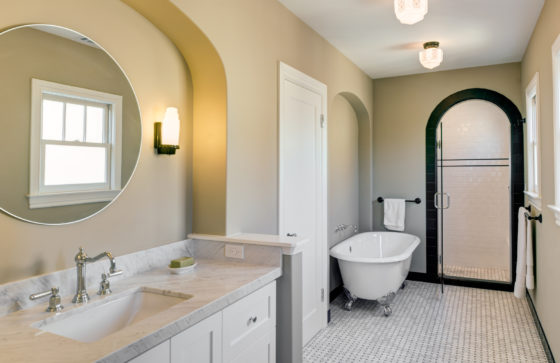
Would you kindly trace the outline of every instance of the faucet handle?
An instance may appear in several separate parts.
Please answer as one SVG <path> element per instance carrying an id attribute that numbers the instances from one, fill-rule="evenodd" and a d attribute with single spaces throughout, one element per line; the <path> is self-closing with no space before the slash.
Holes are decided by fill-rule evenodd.
<path id="1" fill-rule="evenodd" d="M 59 287 L 52 287 L 50 290 L 43 292 L 30 295 L 29 298 L 30 300 L 34 300 L 42 298 L 50 295 L 49 304 L 46 310 L 48 312 L 57 312 L 62 311 L 63 307 L 61 303 L 61 298 L 59 294 Z"/>
<path id="2" fill-rule="evenodd" d="M 112 293 L 111 289 L 110 288 L 110 283 L 108 279 L 111 277 L 117 276 L 123 274 L 123 270 L 115 270 L 117 271 L 106 273 L 101 274 L 102 279 L 99 289 L 97 293 L 99 295 L 108 295 Z"/>
<path id="3" fill-rule="evenodd" d="M 108 278 L 121 275 L 125 271 L 121 270 L 114 270 L 116 271 L 111 271 L 107 274 L 106 274 Z M 103 275 L 105 275 L 104 273 Z"/>
<path id="4" fill-rule="evenodd" d="M 98 291 L 97 294 L 100 295 L 108 295 L 112 293 L 111 289 L 110 288 L 110 283 L 108 280 L 110 274 L 103 273 L 101 276 L 102 276 L 102 281 L 100 282 L 100 286 Z"/>

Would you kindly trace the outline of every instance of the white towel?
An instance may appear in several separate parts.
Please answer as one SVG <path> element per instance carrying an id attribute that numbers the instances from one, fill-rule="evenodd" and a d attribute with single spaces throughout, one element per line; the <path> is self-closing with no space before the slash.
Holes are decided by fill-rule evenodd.
<path id="1" fill-rule="evenodd" d="M 526 236 L 526 288 L 530 290 L 534 290 L 534 268 L 533 255 L 532 222 L 527 219 Z"/>
<path id="2" fill-rule="evenodd" d="M 527 269 L 527 257 L 528 245 L 527 240 L 528 234 L 527 221 L 525 215 L 528 211 L 521 206 L 518 213 L 518 227 L 517 250 L 516 279 L 514 287 L 514 296 L 519 299 L 524 298 L 526 293 Z M 532 247 L 531 249 L 531 256 L 532 254 Z"/>
<path id="3" fill-rule="evenodd" d="M 397 231 L 404 231 L 405 227 L 405 199 L 384 199 L 384 224 L 387 229 Z"/>

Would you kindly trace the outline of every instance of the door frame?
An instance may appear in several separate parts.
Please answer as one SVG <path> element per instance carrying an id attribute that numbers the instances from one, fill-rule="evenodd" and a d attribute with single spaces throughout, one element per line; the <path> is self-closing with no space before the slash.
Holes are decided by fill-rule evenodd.
<path id="1" fill-rule="evenodd" d="M 328 158 L 327 147 L 327 86 L 317 80 L 294 68 L 280 61 L 279 66 L 278 131 L 278 207 L 279 235 L 284 236 L 287 232 L 282 212 L 285 192 L 282 183 L 282 177 L 284 174 L 284 164 L 281 149 L 283 140 L 286 136 L 283 127 L 284 113 L 282 107 L 282 101 L 286 96 L 286 91 L 284 82 L 288 81 L 321 95 L 322 130 L 321 139 L 321 160 L 320 164 L 321 170 L 317 186 L 320 190 L 320 196 L 317 207 L 317 217 L 320 233 L 317 237 L 318 249 L 321 256 L 321 287 L 323 290 L 322 310 L 321 314 L 322 328 L 327 327 L 327 318 L 329 303 L 329 299 L 327 295 L 328 289 L 328 276 L 329 268 L 327 232 L 328 222 L 327 205 L 328 207 L 327 190 L 327 162 Z"/>
<path id="2" fill-rule="evenodd" d="M 503 95 L 493 90 L 478 88 L 472 88 L 457 92 L 449 96 L 439 103 L 430 115 L 426 128 L 426 200 L 430 201 L 432 197 L 437 191 L 437 128 L 444 114 L 456 104 L 469 100 L 484 100 L 494 104 L 504 111 L 510 122 L 510 211 L 511 269 L 510 273 L 511 283 L 504 283 L 445 277 L 443 281 L 447 284 L 509 291 L 513 291 L 516 276 L 518 211 L 524 204 L 524 156 L 523 119 L 519 110 L 513 102 Z M 438 271 L 438 226 L 437 210 L 432 203 L 426 202 L 426 241 L 427 249 L 426 254 L 427 280 L 431 282 L 440 282 Z"/>

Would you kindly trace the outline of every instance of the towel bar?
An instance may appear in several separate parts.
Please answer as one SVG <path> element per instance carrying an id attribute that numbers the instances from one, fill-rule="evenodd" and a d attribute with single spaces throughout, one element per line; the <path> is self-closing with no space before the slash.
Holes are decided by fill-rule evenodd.
<path id="1" fill-rule="evenodd" d="M 418 204 L 422 203 L 420 198 L 416 198 L 413 200 L 405 200 L 405 202 L 413 203 Z M 377 202 L 382 203 L 384 202 L 384 198 L 382 197 L 378 197 L 377 200 Z"/>
<path id="2" fill-rule="evenodd" d="M 529 220 L 535 220 L 539 222 L 540 223 L 542 223 L 542 214 L 541 214 L 538 216 L 533 217 L 529 215 L 531 214 L 526 213 L 525 212 L 525 217 Z"/>

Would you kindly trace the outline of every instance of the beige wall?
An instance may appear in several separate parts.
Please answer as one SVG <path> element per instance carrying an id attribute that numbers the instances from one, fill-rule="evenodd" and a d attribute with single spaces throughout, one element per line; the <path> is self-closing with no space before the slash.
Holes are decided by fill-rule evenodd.
<path id="1" fill-rule="evenodd" d="M 336 95 L 342 92 L 349 92 L 361 99 L 371 116 L 373 95 L 371 79 L 338 51 L 295 16 L 276 0 L 241 0 L 231 1 L 209 0 L 174 0 L 173 2 L 201 28 L 213 43 L 221 57 L 226 71 L 228 96 L 227 175 L 227 233 L 244 232 L 278 233 L 278 151 L 277 136 L 278 94 L 278 62 L 282 61 L 326 84 L 328 88 L 328 108 L 330 112 Z"/>
<path id="2" fill-rule="evenodd" d="M 88 253 L 93 254 L 106 250 L 118 255 L 184 239 L 191 230 L 191 201 L 192 91 L 189 70 L 173 44 L 145 19 L 123 3 L 112 0 L 54 0 L 46 2 L 39 0 L 0 0 L 0 29 L 4 30 L 15 25 L 30 23 L 48 23 L 68 27 L 86 35 L 106 49 L 122 67 L 129 78 L 139 100 L 143 127 L 142 144 L 138 167 L 125 191 L 109 208 L 90 219 L 75 224 L 62 226 L 43 226 L 26 223 L 0 213 L 0 283 L 73 266 L 73 258 L 79 246 L 84 246 Z M 167 106 L 178 106 L 182 122 L 181 148 L 175 156 L 156 156 L 153 150 L 153 122 L 162 118 L 164 111 Z"/>
<path id="3" fill-rule="evenodd" d="M 556 358 L 560 357 L 560 315 L 558 309 L 558 302 L 560 298 L 560 290 L 557 285 L 560 278 L 560 268 L 558 262 L 560 254 L 560 228 L 554 223 L 554 213 L 545 206 L 554 204 L 553 123 L 552 65 L 551 48 L 553 43 L 560 32 L 560 0 L 547 0 L 544 6 L 522 62 L 522 90 L 524 95 L 525 89 L 535 73 L 539 71 L 540 123 L 541 161 L 541 183 L 543 224 L 536 224 L 536 237 L 535 241 L 536 257 L 536 288 L 532 295 L 536 306 L 537 311 L 553 353 Z"/>
<path id="4" fill-rule="evenodd" d="M 106 206 L 108 202 L 46 208 L 30 209 L 27 195 L 29 191 L 31 108 L 31 78 L 39 79 L 123 96 L 122 129 L 122 186 L 125 186 L 131 176 L 137 161 L 141 138 L 141 126 L 139 110 L 133 90 L 117 64 L 102 50 L 31 28 L 20 28 L 5 33 L 0 38 L 0 49 L 6 50 L 0 61 L 0 77 L 2 84 L 0 95 L 2 102 L 2 128 L 5 133 L 4 141 L 0 145 L 0 155 L 10 155 L 0 158 L 0 178 L 3 186 L 0 190 L 0 207 L 19 217 L 41 223 L 66 223 L 86 218 Z"/>
<path id="5" fill-rule="evenodd" d="M 425 244 L 426 226 L 425 203 L 431 203 L 433 196 L 425 196 L 425 131 L 429 116 L 436 106 L 446 97 L 458 91 L 469 88 L 487 88 L 503 94 L 519 107 L 521 103 L 520 78 L 520 63 L 509 64 L 430 73 L 426 74 L 374 80 L 373 147 L 373 196 L 412 198 L 418 197 L 422 198 L 423 203 L 419 205 L 411 204 L 407 205 L 406 224 L 406 231 L 419 236 L 422 242 L 413 255 L 411 271 L 426 272 L 426 248 Z M 374 229 L 382 229 L 382 205 L 374 202 Z"/>

